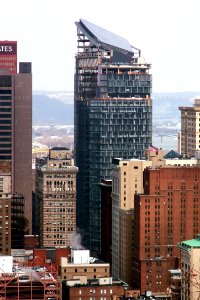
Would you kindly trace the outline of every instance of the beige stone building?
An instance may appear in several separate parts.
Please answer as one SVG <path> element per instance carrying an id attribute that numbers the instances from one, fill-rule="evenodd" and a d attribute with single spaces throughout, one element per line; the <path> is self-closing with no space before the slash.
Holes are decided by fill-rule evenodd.
<path id="1" fill-rule="evenodd" d="M 112 203 L 112 276 L 115 278 L 119 278 L 125 281 L 131 285 L 132 275 L 132 270 L 130 266 L 132 266 L 132 247 L 130 247 L 132 238 L 132 223 L 133 219 L 134 197 L 134 193 L 143 193 L 143 170 L 147 167 L 152 165 L 152 161 L 148 161 L 136 159 L 125 160 L 119 159 L 114 159 L 113 176 Z"/>
<path id="2" fill-rule="evenodd" d="M 133 228 L 134 194 L 143 194 L 143 172 L 145 168 L 153 166 L 156 168 L 162 166 L 192 166 L 199 165 L 200 161 L 200 156 L 197 151 L 194 158 L 165 158 L 163 150 L 152 146 L 145 151 L 146 160 L 133 159 L 125 160 L 118 158 L 113 160 L 112 192 L 112 275 L 114 278 L 118 278 L 126 282 L 130 285 L 132 285 L 132 246 Z"/>
<path id="3" fill-rule="evenodd" d="M 181 112 L 181 147 L 180 145 L 182 155 L 190 156 L 194 156 L 196 150 L 200 150 L 200 99 L 195 99 L 194 101 L 194 105 L 190 107 L 178 107 Z"/>
<path id="4" fill-rule="evenodd" d="M 39 159 L 36 165 L 36 195 L 40 212 L 40 229 L 39 236 L 40 234 L 40 243 L 42 247 L 65 247 L 71 245 L 71 235 L 76 232 L 76 175 L 78 171 L 78 168 L 74 166 L 74 161 L 71 157 L 71 153 L 69 149 L 62 147 L 56 147 L 49 150 L 49 157 L 43 160 Z"/>
<path id="5" fill-rule="evenodd" d="M 97 259 L 90 257 L 90 251 L 88 250 L 73 250 L 72 248 L 71 255 L 71 260 L 68 259 L 70 258 L 65 257 L 61 257 L 61 262 L 60 269 L 61 279 L 64 280 L 73 280 L 80 279 L 80 280 L 100 278 L 103 277 L 109 277 L 110 275 L 110 265 L 107 263 L 102 262 L 97 260 Z"/>
<path id="6" fill-rule="evenodd" d="M 181 299 L 186 300 L 191 300 L 189 299 L 197 300 L 199 299 L 200 283 L 200 264 L 199 266 L 200 258 L 200 236 L 198 235 L 195 239 L 184 241 L 179 244 L 179 248 L 181 249 L 181 265 L 182 281 L 181 288 L 182 286 L 181 293 Z"/>

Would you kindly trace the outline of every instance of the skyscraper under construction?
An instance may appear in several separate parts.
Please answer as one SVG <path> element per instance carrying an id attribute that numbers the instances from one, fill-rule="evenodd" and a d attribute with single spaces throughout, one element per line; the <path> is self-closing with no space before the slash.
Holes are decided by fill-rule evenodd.
<path id="1" fill-rule="evenodd" d="M 125 159 L 132 158 L 142 158 L 144 155 L 144 150 L 150 146 L 152 142 L 152 118 L 151 83 L 152 79 L 149 73 L 151 66 L 141 56 L 141 51 L 135 47 L 131 46 L 127 40 L 117 35 L 95 25 L 83 19 L 76 23 L 78 41 L 76 59 L 75 86 L 75 152 L 76 164 L 79 169 L 77 181 L 77 226 L 81 230 L 83 238 L 83 243 L 93 251 L 99 253 L 100 248 L 101 224 L 100 190 L 99 185 L 101 179 L 111 179 L 112 161 L 113 158 L 120 157 Z"/>

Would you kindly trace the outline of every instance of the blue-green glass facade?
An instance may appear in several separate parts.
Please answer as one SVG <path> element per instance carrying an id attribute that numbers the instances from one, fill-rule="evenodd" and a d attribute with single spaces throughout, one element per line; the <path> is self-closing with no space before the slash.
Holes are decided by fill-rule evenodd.
<path id="1" fill-rule="evenodd" d="M 145 63 L 138 53 L 130 52 L 127 43 L 125 49 L 117 48 L 116 45 L 100 43 L 86 26 L 85 22 L 80 20 L 80 22 L 76 23 L 78 30 L 78 52 L 76 56 L 75 95 L 75 152 L 76 164 L 79 169 L 77 181 L 77 226 L 81 231 L 84 244 L 94 252 L 99 254 L 101 242 L 100 238 L 101 234 L 101 210 L 100 191 L 99 184 L 102 179 L 111 179 L 112 159 L 118 157 L 125 159 L 144 157 L 144 150 L 150 146 L 152 142 L 152 113 L 151 90 L 151 83 L 152 79 L 149 73 L 150 65 Z"/>

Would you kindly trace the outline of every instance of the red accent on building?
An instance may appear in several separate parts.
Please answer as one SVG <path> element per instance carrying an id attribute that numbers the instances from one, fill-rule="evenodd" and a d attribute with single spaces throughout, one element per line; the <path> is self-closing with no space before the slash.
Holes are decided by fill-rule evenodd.
<path id="1" fill-rule="evenodd" d="M 46 261 L 46 250 L 44 249 L 34 249 L 33 252 L 33 257 L 34 265 L 37 266 L 41 266 L 45 265 Z"/>
<path id="2" fill-rule="evenodd" d="M 71 249 L 69 248 L 58 248 L 60 249 L 55 249 L 55 264 L 58 268 L 60 266 L 61 262 L 61 257 L 67 257 L 67 258 L 71 257 Z"/>
<path id="3" fill-rule="evenodd" d="M 17 72 L 17 42 L 15 41 L 0 41 L 0 69 L 9 70 L 11 74 L 16 74 Z"/>

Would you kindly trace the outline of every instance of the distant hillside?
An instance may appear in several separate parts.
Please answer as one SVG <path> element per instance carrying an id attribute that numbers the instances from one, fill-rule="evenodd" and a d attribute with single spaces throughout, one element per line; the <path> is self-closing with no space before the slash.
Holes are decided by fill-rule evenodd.
<path id="1" fill-rule="evenodd" d="M 74 107 L 73 103 L 65 103 L 56 99 L 50 98 L 46 95 L 34 95 L 33 93 L 33 125 L 47 125 L 66 124 L 66 125 L 75 123 L 74 122 Z"/>
<path id="2" fill-rule="evenodd" d="M 33 125 L 46 125 L 53 124 L 51 125 L 61 124 L 66 125 L 74 123 L 74 117 L 73 92 L 63 92 L 35 91 L 33 94 Z M 165 120 L 180 120 L 180 112 L 178 109 L 179 106 L 191 106 L 194 98 L 198 97 L 200 92 L 186 92 L 184 93 L 153 93 L 152 97 L 153 99 L 153 122 Z"/>
<path id="3" fill-rule="evenodd" d="M 180 112 L 178 108 L 178 107 L 183 106 L 192 106 L 194 98 L 195 98 L 199 97 L 200 93 L 200 92 L 184 92 L 180 93 L 176 92 L 178 93 L 153 93 L 152 97 L 153 99 L 153 120 L 156 121 L 160 121 L 169 119 L 170 120 L 180 120 Z"/>

